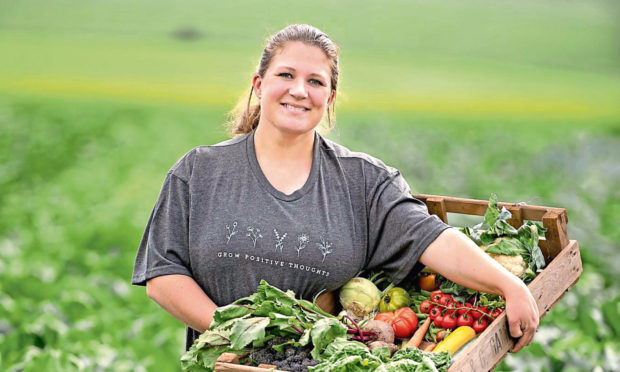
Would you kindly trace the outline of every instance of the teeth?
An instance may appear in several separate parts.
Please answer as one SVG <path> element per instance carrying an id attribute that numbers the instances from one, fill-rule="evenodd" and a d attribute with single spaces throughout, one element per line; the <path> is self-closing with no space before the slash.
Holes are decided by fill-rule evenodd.
<path id="1" fill-rule="evenodd" d="M 286 108 L 302 112 L 305 111 L 306 111 L 306 109 L 302 107 L 302 108 L 295 107 L 288 104 L 284 104 L 284 105 Z"/>

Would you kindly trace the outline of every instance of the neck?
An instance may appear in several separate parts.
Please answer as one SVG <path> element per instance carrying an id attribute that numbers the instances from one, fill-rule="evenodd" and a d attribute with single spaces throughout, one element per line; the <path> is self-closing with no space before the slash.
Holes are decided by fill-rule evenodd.
<path id="1" fill-rule="evenodd" d="M 260 125 L 255 129 L 254 140 L 255 151 L 258 159 L 267 159 L 284 163 L 312 162 L 314 139 L 314 130 L 301 134 L 293 134 L 283 133 L 279 131 L 271 131 L 269 127 Z"/>

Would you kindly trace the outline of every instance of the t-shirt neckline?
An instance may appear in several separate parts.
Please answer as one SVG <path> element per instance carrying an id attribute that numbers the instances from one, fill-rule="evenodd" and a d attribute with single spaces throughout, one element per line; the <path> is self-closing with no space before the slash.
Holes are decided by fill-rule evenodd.
<path id="1" fill-rule="evenodd" d="M 256 155 L 254 143 L 254 137 L 255 131 L 252 131 L 248 137 L 246 143 L 248 159 L 251 168 L 261 187 L 278 199 L 285 201 L 293 201 L 298 199 L 309 192 L 315 183 L 319 173 L 320 163 L 320 155 L 319 148 L 320 136 L 316 131 L 314 132 L 313 155 L 312 164 L 309 176 L 304 185 L 299 189 L 288 195 L 275 188 L 268 180 L 262 171 L 258 162 Z"/>

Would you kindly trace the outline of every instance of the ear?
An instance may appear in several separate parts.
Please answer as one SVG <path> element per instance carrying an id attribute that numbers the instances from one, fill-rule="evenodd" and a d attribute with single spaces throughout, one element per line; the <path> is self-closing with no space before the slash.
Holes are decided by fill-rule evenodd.
<path id="1" fill-rule="evenodd" d="M 334 90 L 332 90 L 328 99 L 327 103 L 328 107 L 333 101 L 335 97 L 336 91 Z"/>
<path id="2" fill-rule="evenodd" d="M 258 99 L 259 98 L 260 100 L 261 92 L 261 87 L 262 81 L 259 75 L 257 74 L 255 74 L 252 79 L 252 83 L 254 91 Z"/>

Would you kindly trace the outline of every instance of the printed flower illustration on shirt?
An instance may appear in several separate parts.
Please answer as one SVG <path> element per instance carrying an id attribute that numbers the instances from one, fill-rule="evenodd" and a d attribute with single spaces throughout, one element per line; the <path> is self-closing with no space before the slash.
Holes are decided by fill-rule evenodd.
<path id="1" fill-rule="evenodd" d="M 280 236 L 276 229 L 274 227 L 274 230 L 273 230 L 276 237 L 276 251 L 279 249 L 281 253 L 283 249 L 283 241 L 284 239 L 287 235 L 287 233 L 283 233 L 285 234 L 280 237 Z"/>
<path id="2" fill-rule="evenodd" d="M 322 262 L 324 262 L 326 255 L 332 253 L 332 244 L 323 237 L 321 237 L 321 242 L 316 244 L 323 255 L 323 259 Z"/>
<path id="3" fill-rule="evenodd" d="M 248 233 L 247 231 L 246 236 L 250 237 L 253 243 L 253 247 L 256 248 L 256 244 L 257 240 L 258 239 L 263 237 L 261 233 L 260 234 L 260 229 L 249 226 L 247 229 Z"/>
<path id="4" fill-rule="evenodd" d="M 306 234 L 302 234 L 298 236 L 298 245 L 294 248 L 296 249 L 298 253 L 298 258 L 300 255 L 300 251 L 306 247 L 310 240 L 308 235 Z"/>
<path id="5" fill-rule="evenodd" d="M 237 221 L 234 221 L 232 225 L 232 230 L 228 224 L 226 224 L 227 233 L 226 236 L 227 240 L 226 244 L 228 244 L 231 238 L 238 232 L 237 229 Z"/>

